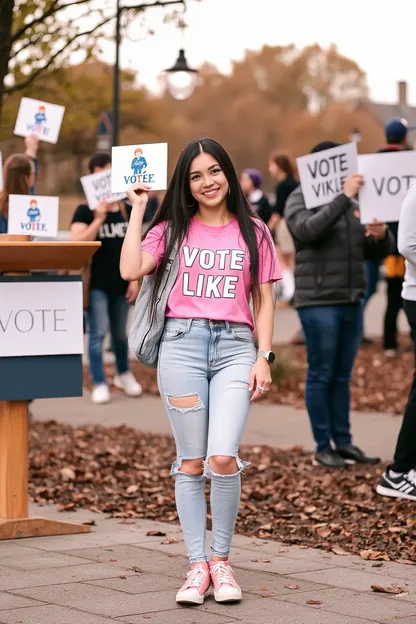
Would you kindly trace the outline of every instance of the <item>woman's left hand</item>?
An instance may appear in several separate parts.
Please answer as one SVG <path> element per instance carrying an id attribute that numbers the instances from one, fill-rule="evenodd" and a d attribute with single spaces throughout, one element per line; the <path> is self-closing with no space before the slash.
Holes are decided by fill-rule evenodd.
<path id="1" fill-rule="evenodd" d="M 126 294 L 126 299 L 129 305 L 135 303 L 137 297 L 139 292 L 139 282 L 137 281 L 131 281 L 133 282 L 129 282 Z"/>
<path id="2" fill-rule="evenodd" d="M 252 393 L 251 402 L 258 400 L 262 396 L 270 389 L 271 381 L 272 381 L 271 376 L 270 364 L 264 358 L 260 357 L 257 360 L 251 371 L 249 389 Z"/>

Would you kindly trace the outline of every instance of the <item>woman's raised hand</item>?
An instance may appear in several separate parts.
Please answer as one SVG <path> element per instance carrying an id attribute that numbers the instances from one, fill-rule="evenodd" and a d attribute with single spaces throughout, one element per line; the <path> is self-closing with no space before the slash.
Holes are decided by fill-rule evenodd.
<path id="1" fill-rule="evenodd" d="M 148 185 L 140 183 L 136 183 L 129 188 L 126 192 L 127 196 L 131 203 L 133 207 L 144 211 L 146 207 L 149 197 L 148 193 L 152 188 Z"/>

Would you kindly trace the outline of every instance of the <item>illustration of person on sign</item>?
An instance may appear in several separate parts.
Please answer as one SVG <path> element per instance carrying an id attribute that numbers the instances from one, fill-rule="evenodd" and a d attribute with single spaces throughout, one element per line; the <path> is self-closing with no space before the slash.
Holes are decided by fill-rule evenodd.
<path id="1" fill-rule="evenodd" d="M 38 111 L 35 115 L 35 126 L 37 130 L 40 130 L 42 126 L 46 121 L 45 106 L 41 105 L 40 104 Z"/>
<path id="2" fill-rule="evenodd" d="M 31 223 L 35 223 L 39 221 L 41 217 L 41 213 L 36 200 L 33 200 L 30 202 L 30 206 L 27 212 L 27 215 Z"/>
<path id="3" fill-rule="evenodd" d="M 134 175 L 139 175 L 143 173 L 143 168 L 144 170 L 147 166 L 147 162 L 143 155 L 143 151 L 141 148 L 137 148 L 134 153 L 135 155 L 134 159 L 132 160 L 131 167 L 132 170 Z"/>

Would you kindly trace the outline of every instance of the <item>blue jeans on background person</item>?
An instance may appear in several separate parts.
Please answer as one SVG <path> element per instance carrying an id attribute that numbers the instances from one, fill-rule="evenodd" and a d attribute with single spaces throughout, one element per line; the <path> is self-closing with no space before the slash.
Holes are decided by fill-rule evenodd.
<path id="1" fill-rule="evenodd" d="M 117 373 L 121 375 L 129 370 L 128 353 L 128 344 L 126 328 L 129 306 L 123 294 L 113 297 L 98 289 L 91 289 L 89 297 L 88 322 L 89 334 L 88 353 L 90 370 L 94 386 L 106 383 L 103 358 L 103 344 L 109 330 L 114 347 Z"/>
<path id="2" fill-rule="evenodd" d="M 239 506 L 241 490 L 241 472 L 248 464 L 238 457 L 239 444 L 250 408 L 249 382 L 251 370 L 256 360 L 256 351 L 251 330 L 247 324 L 197 319 L 183 319 L 167 318 L 159 353 L 158 368 L 158 385 L 171 425 L 176 445 L 177 458 L 173 464 L 171 473 L 175 478 L 176 504 L 190 563 L 207 560 L 205 547 L 206 533 L 207 507 L 205 495 L 205 478 L 211 478 L 212 553 L 219 557 L 228 557 Z M 219 456 L 236 458 L 237 470 L 236 474 L 218 474 L 211 469 L 209 458 Z M 181 471 L 182 460 L 201 459 L 201 474 L 195 475 Z M 190 399 L 192 407 L 175 406 L 186 398 Z"/>
<path id="3" fill-rule="evenodd" d="M 306 341 L 308 364 L 305 399 L 318 452 L 330 448 L 332 439 L 337 448 L 351 444 L 349 412 L 350 412 L 350 380 L 355 358 L 361 339 L 361 329 L 362 307 L 361 303 L 346 305 L 305 307 L 298 310 Z"/>

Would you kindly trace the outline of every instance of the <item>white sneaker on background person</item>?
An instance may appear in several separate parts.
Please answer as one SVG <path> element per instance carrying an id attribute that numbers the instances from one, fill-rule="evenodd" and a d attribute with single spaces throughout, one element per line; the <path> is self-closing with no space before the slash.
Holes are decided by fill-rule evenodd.
<path id="1" fill-rule="evenodd" d="M 121 390 L 125 392 L 125 394 L 131 397 L 139 397 L 142 393 L 142 388 L 135 378 L 131 371 L 128 371 L 120 375 L 115 375 L 113 383 L 114 387 Z"/>
<path id="2" fill-rule="evenodd" d="M 110 390 L 106 383 L 96 385 L 93 389 L 91 397 L 92 402 L 96 404 L 104 404 L 110 402 Z"/>

